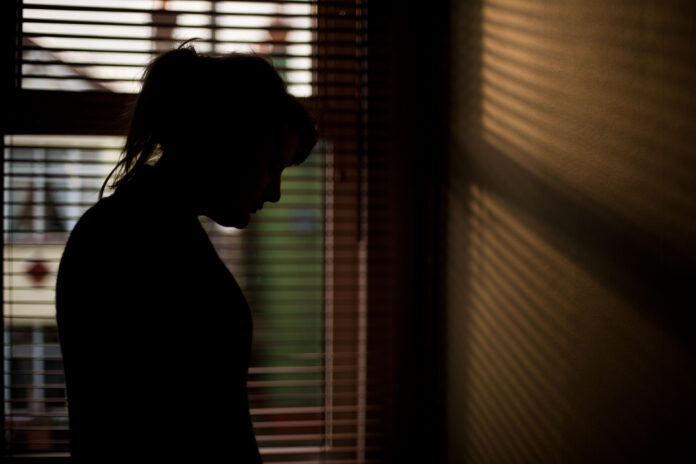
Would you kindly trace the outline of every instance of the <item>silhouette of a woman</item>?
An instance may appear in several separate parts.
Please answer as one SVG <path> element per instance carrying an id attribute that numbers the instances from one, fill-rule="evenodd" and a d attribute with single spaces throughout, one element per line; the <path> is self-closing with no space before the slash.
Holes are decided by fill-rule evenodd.
<path id="1" fill-rule="evenodd" d="M 57 318 L 66 378 L 73 462 L 129 462 L 141 458 L 148 462 L 217 462 L 256 463 L 261 461 L 250 418 L 246 384 L 252 325 L 249 307 L 237 283 L 216 254 L 197 216 L 206 216 L 224 226 L 245 228 L 256 209 L 280 199 L 280 175 L 285 167 L 303 162 L 318 137 L 308 114 L 286 90 L 282 79 L 264 58 L 246 55 L 209 56 L 198 54 L 190 44 L 160 56 L 149 65 L 134 110 L 123 156 L 115 169 L 114 194 L 101 199 L 81 217 L 70 236 L 59 267 L 56 295 Z"/>

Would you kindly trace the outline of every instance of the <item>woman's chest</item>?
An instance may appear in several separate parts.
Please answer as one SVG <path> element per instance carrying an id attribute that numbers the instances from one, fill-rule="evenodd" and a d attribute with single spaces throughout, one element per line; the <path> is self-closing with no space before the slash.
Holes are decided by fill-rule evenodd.
<path id="1" fill-rule="evenodd" d="M 147 284 L 150 298 L 154 298 L 147 325 L 159 331 L 164 348 L 173 350 L 180 356 L 201 367 L 213 369 L 228 366 L 246 371 L 249 357 L 252 334 L 252 319 L 248 304 L 237 282 L 219 258 L 203 231 L 193 230 L 176 230 L 162 238 L 145 252 L 151 257 L 147 259 L 151 264 L 145 273 L 151 277 L 140 276 Z"/>

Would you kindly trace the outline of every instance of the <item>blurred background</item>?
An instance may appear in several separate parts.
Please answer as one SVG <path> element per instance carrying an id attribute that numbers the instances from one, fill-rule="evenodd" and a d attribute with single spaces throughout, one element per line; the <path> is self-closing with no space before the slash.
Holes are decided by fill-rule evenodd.
<path id="1" fill-rule="evenodd" d="M 304 166 L 287 170 L 281 202 L 259 215 L 252 226 L 241 232 L 203 223 L 218 251 L 245 291 L 255 316 L 254 350 L 249 380 L 252 416 L 265 462 L 439 462 L 462 463 L 541 462 L 688 462 L 696 458 L 693 445 L 696 374 L 694 337 L 696 225 L 696 4 L 682 0 L 582 1 L 514 0 L 453 0 L 432 5 L 347 0 L 268 2 L 23 0 L 2 4 L 3 180 L 3 453 L 8 462 L 36 459 L 66 463 L 69 446 L 64 389 L 53 307 L 55 272 L 66 238 L 79 215 L 96 200 L 98 188 L 119 154 L 142 67 L 155 55 L 193 37 L 199 51 L 266 54 L 316 119 L 322 139 Z M 182 365 L 204 382 L 206 373 Z"/>

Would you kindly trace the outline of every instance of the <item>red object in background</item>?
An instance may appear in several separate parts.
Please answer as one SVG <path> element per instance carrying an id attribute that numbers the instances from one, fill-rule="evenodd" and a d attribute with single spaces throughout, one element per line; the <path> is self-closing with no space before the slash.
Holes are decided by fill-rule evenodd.
<path id="1" fill-rule="evenodd" d="M 45 264 L 43 260 L 31 260 L 29 266 L 26 271 L 29 277 L 34 283 L 37 286 L 41 285 L 44 280 L 48 274 L 49 270 Z"/>

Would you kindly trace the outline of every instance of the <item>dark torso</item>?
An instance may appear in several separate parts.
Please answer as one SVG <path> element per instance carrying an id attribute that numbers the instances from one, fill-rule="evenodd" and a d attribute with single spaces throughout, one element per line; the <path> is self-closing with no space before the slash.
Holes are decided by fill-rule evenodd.
<path id="1" fill-rule="evenodd" d="M 235 280 L 218 257 L 195 215 L 184 214 L 171 205 L 150 167 L 143 174 L 111 196 L 100 201 L 81 218 L 71 234 L 59 268 L 56 297 L 57 317 L 65 368 L 70 419 L 72 456 L 78 462 L 106 462 L 138 457 L 190 459 L 203 463 L 205 458 L 221 462 L 260 462 L 249 414 L 246 383 L 252 326 L 248 305 Z"/>

